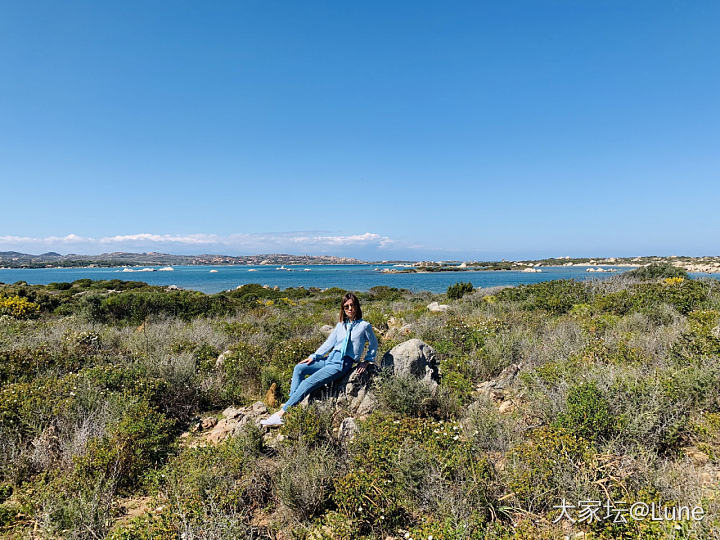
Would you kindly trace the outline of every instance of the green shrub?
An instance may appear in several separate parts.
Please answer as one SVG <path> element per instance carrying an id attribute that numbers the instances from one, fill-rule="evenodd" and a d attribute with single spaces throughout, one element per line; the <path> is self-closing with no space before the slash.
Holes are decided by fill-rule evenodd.
<path id="1" fill-rule="evenodd" d="M 554 314 L 560 314 L 568 312 L 575 304 L 586 303 L 590 301 L 591 297 L 587 285 L 573 280 L 555 280 L 529 285 L 523 285 L 503 289 L 497 293 L 496 297 L 500 300 L 519 302 L 526 309 L 542 309 Z"/>
<path id="2" fill-rule="evenodd" d="M 161 465 L 174 447 L 175 431 L 175 424 L 153 408 L 145 401 L 140 401 L 131 405 L 117 425 L 113 426 L 105 437 L 91 441 L 85 454 L 76 460 L 75 479 L 79 486 L 98 478 L 113 479 L 119 488 L 131 488 L 137 485 L 144 473 Z"/>
<path id="3" fill-rule="evenodd" d="M 254 512 L 267 505 L 271 498 L 271 475 L 267 468 L 261 466 L 258 459 L 263 451 L 262 434 L 255 426 L 246 425 L 238 435 L 227 439 L 218 445 L 188 449 L 169 460 L 165 466 L 153 475 L 156 511 L 138 518 L 114 531 L 109 537 L 116 539 L 173 539 L 185 534 L 193 538 L 246 538 L 251 536 L 250 519 Z"/>
<path id="4" fill-rule="evenodd" d="M 331 499 L 333 483 L 341 466 L 340 459 L 328 446 L 323 445 L 312 447 L 301 444 L 288 449 L 281 459 L 281 464 L 276 476 L 274 492 L 281 504 L 290 510 L 297 519 L 307 521 L 320 514 L 328 507 Z"/>
<path id="5" fill-rule="evenodd" d="M 332 417 L 333 411 L 326 407 L 321 407 L 318 403 L 314 403 L 308 406 L 298 406 L 289 408 L 287 412 L 283 417 L 284 423 L 281 429 L 282 434 L 286 436 L 290 442 L 298 441 L 308 446 L 314 446 L 332 440 Z"/>
<path id="6" fill-rule="evenodd" d="M 591 441 L 601 441 L 609 439 L 615 431 L 615 424 L 607 401 L 603 395 L 593 383 L 583 383 L 570 389 L 567 398 L 567 410 L 557 419 L 557 425 L 564 428 L 578 436 Z"/>
<path id="7" fill-rule="evenodd" d="M 392 412 L 407 416 L 429 416 L 436 409 L 437 403 L 429 386 L 424 382 L 411 375 L 394 376 L 390 371 L 386 371 L 375 380 L 375 394 L 382 408 L 389 412 Z"/>
<path id="8" fill-rule="evenodd" d="M 209 296 L 199 292 L 182 290 L 178 291 L 135 291 L 131 290 L 115 294 L 107 295 L 90 295 L 84 296 L 85 310 L 93 321 L 137 324 L 141 323 L 151 316 L 170 316 L 188 320 L 195 317 L 230 314 L 234 309 L 231 299 L 221 294 Z"/>
<path id="9" fill-rule="evenodd" d="M 594 456 L 586 442 L 562 429 L 541 428 L 533 431 L 528 440 L 519 445 L 509 453 L 509 478 L 508 485 L 523 508 L 533 512 L 549 512 L 563 497 L 569 501 L 601 499 L 598 485 L 594 484 L 596 473 Z"/>
<path id="10" fill-rule="evenodd" d="M 688 274 L 684 269 L 676 267 L 669 263 L 654 263 L 647 266 L 643 266 L 629 271 L 623 274 L 623 277 L 645 280 L 650 280 L 662 278 L 673 278 L 678 277 L 688 279 Z"/>
<path id="11" fill-rule="evenodd" d="M 632 286 L 632 309 L 645 312 L 651 312 L 664 303 L 671 305 L 679 312 L 685 315 L 696 309 L 700 309 L 707 302 L 710 290 L 704 283 L 694 280 L 684 280 L 677 283 L 652 283 Z"/>
<path id="12" fill-rule="evenodd" d="M 599 295 L 595 297 L 591 306 L 594 311 L 605 313 L 611 313 L 617 315 L 624 315 L 630 311 L 632 307 L 632 301 L 630 292 L 626 289 L 614 292 L 603 295 Z"/>
<path id="13" fill-rule="evenodd" d="M 449 299 L 454 300 L 460 299 L 466 294 L 470 293 L 474 290 L 473 286 L 471 282 L 458 282 L 448 287 L 447 291 L 447 295 Z"/>
<path id="14" fill-rule="evenodd" d="M 403 299 L 411 292 L 406 289 L 402 289 L 386 286 L 373 286 L 365 293 L 361 293 L 359 298 L 363 300 L 374 301 L 391 301 Z"/>
<path id="15" fill-rule="evenodd" d="M 257 394 L 261 387 L 261 372 L 266 361 L 262 352 L 259 348 L 244 342 L 238 342 L 230 348 L 231 353 L 226 356 L 220 369 L 222 374 L 222 392 L 224 400 L 229 403 L 235 400 L 247 401 Z"/>
<path id="16" fill-rule="evenodd" d="M 376 412 L 359 424 L 359 432 L 352 441 L 349 449 L 351 460 L 346 474 L 336 479 L 333 500 L 340 513 L 357 524 L 359 534 L 373 533 L 378 536 L 413 524 L 412 515 L 421 507 L 438 509 L 443 503 L 434 497 L 443 497 L 438 492 L 451 490 L 453 485 L 465 485 L 469 493 L 479 496 L 478 510 L 489 512 L 488 507 L 495 504 L 492 493 L 488 488 L 492 474 L 490 465 L 486 461 L 477 459 L 470 450 L 470 443 L 463 438 L 460 425 L 454 422 L 446 422 L 427 419 L 389 416 Z M 431 479 L 433 483 L 422 490 L 422 483 Z"/>

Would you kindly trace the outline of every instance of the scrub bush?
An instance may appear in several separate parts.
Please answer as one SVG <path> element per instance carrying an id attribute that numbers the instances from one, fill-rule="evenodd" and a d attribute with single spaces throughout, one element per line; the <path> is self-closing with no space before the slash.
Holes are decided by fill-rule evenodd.
<path id="1" fill-rule="evenodd" d="M 494 475 L 490 463 L 475 458 L 470 451 L 470 443 L 462 437 L 461 427 L 458 423 L 380 414 L 376 412 L 359 424 L 360 431 L 350 445 L 351 461 L 346 474 L 336 479 L 333 499 L 339 512 L 356 523 L 360 534 L 372 532 L 376 535 L 395 530 L 399 527 L 413 525 L 413 513 L 422 508 L 438 510 L 447 502 L 443 493 L 452 493 L 453 489 L 461 487 L 478 497 L 471 504 L 486 522 L 497 503 L 491 488 Z"/>
<path id="2" fill-rule="evenodd" d="M 399 300 L 407 297 L 410 291 L 393 287 L 385 286 L 374 286 L 369 289 L 367 293 L 362 293 L 358 296 L 360 300 L 377 301 L 388 301 Z"/>
<path id="3" fill-rule="evenodd" d="M 506 416 L 499 413 L 496 406 L 491 402 L 490 398 L 484 398 L 470 405 L 467 416 L 462 420 L 463 430 L 471 443 L 474 450 L 479 454 L 485 452 L 504 452 L 508 449 L 517 436 L 513 428 L 513 421 Z"/>
<path id="4" fill-rule="evenodd" d="M 611 415 L 609 404 L 603 395 L 593 383 L 584 383 L 570 389 L 567 398 L 567 408 L 565 413 L 561 414 L 557 421 L 557 425 L 580 437 L 590 441 L 601 441 L 609 439 L 615 431 L 615 422 Z"/>
<path id="5" fill-rule="evenodd" d="M 441 380 L 434 392 L 417 380 L 380 376 L 374 391 L 382 405 L 359 425 L 355 438 L 340 447 L 331 426 L 345 414 L 323 400 L 287 413 L 283 440 L 265 448 L 264 433 L 250 424 L 220 445 L 189 449 L 205 436 L 204 431 L 175 442 L 188 425 L 229 405 L 239 406 L 262 398 L 273 381 L 286 394 L 293 366 L 323 341 L 320 325 L 335 322 L 340 291 L 270 290 L 257 286 L 213 296 L 168 291 L 140 283 L 84 280 L 49 287 L 25 284 L 0 285 L 0 297 L 20 297 L 41 307 L 34 320 L 0 315 L 0 537 L 235 538 L 272 536 L 282 531 L 301 538 L 408 536 L 414 538 L 550 538 L 575 533 L 579 526 L 552 525 L 561 496 L 572 502 L 609 496 L 624 500 L 702 502 L 709 514 L 702 524 L 679 523 L 679 534 L 701 537 L 718 526 L 720 511 L 707 475 L 720 461 L 720 367 L 720 287 L 715 281 L 660 277 L 648 282 L 619 276 L 590 283 L 561 282 L 468 294 L 447 313 L 428 313 L 425 305 L 441 296 L 380 287 L 362 294 L 364 311 L 384 330 L 390 316 L 411 324 L 412 334 L 436 348 Z M 579 527 L 604 539 L 669 535 L 646 524 Z M 510 363 L 518 366 L 495 389 L 516 405 L 512 412 L 500 414 L 496 402 L 476 395 L 477 383 L 496 378 Z M 150 495 L 149 512 L 132 520 L 119 520 L 124 498 Z M 243 306 L 243 294 L 258 294 L 252 303 Z M 216 368 L 217 355 L 230 348 L 231 352 Z M 146 318 L 135 325 L 134 305 Z M 398 342 L 380 339 L 382 351 Z M 81 311 L 99 316 L 82 322 Z"/>
<path id="6" fill-rule="evenodd" d="M 18 296 L 12 296 L 10 297 L 0 297 L 0 316 L 5 315 L 18 319 L 28 319 L 37 317 L 40 312 L 40 307 L 38 304 L 31 302 L 26 298 Z"/>
<path id="7" fill-rule="evenodd" d="M 161 465 L 169 453 L 173 450 L 176 433 L 174 422 L 155 410 L 145 401 L 140 401 L 131 405 L 117 425 L 113 426 L 105 437 L 91 441 L 85 454 L 77 459 L 73 479 L 79 487 L 98 478 L 112 479 L 120 489 L 134 488 L 140 481 L 143 474 Z"/>
<path id="8" fill-rule="evenodd" d="M 651 280 L 661 278 L 681 278 L 688 279 L 688 274 L 684 269 L 676 267 L 668 263 L 655 263 L 647 266 L 637 268 L 624 273 L 622 277 L 643 280 Z"/>
<path id="9" fill-rule="evenodd" d="M 152 475 L 153 482 L 151 488 L 157 510 L 115 530 L 110 537 L 119 539 L 156 538 L 177 538 L 183 535 L 193 538 L 246 538 L 251 535 L 250 518 L 252 513 L 269 502 L 271 495 L 271 475 L 268 469 L 260 465 L 258 460 L 264 451 L 261 432 L 254 426 L 246 425 L 238 436 L 232 437 L 217 445 L 188 449 L 168 460 L 164 467 Z"/>
<path id="10" fill-rule="evenodd" d="M 496 294 L 497 300 L 519 302 L 524 309 L 534 310 L 541 309 L 556 315 L 568 312 L 575 304 L 586 303 L 591 299 L 588 285 L 572 280 L 555 280 L 529 285 L 524 285 L 503 289 Z"/>
<path id="11" fill-rule="evenodd" d="M 447 295 L 449 299 L 454 300 L 460 299 L 466 294 L 470 293 L 474 290 L 473 286 L 471 282 L 458 282 L 448 287 L 447 291 Z"/>
<path id="12" fill-rule="evenodd" d="M 308 406 L 301 406 L 291 407 L 283 417 L 284 424 L 281 429 L 281 433 L 287 437 L 290 442 L 299 442 L 309 447 L 320 445 L 332 441 L 332 417 L 333 411 L 326 407 L 321 407 L 316 402 Z"/>
<path id="13" fill-rule="evenodd" d="M 596 479 L 596 470 L 595 457 L 586 441 L 573 435 L 562 429 L 542 428 L 533 431 L 527 440 L 516 447 L 510 452 L 508 465 L 509 471 L 508 485 L 515 495 L 520 505 L 531 512 L 547 512 L 563 498 L 570 501 L 601 499 L 599 486 L 594 483 Z"/>
<path id="14" fill-rule="evenodd" d="M 382 408 L 387 411 L 407 416 L 429 416 L 437 409 L 437 403 L 433 393 L 428 385 L 424 382 L 411 375 L 396 376 L 387 371 L 375 380 L 375 394 Z"/>
<path id="15" fill-rule="evenodd" d="M 307 521 L 320 514 L 329 507 L 333 488 L 333 483 L 341 467 L 341 459 L 330 447 L 323 445 L 311 447 L 301 443 L 285 450 L 284 454 L 280 458 L 280 465 L 275 477 L 274 488 L 274 493 L 283 507 L 287 508 L 294 517 L 301 521 Z"/>
<path id="16" fill-rule="evenodd" d="M 92 321 L 101 322 L 140 324 L 149 317 L 162 315 L 176 317 L 187 321 L 195 317 L 230 314 L 234 309 L 231 299 L 221 294 L 209 296 L 199 292 L 182 290 L 180 291 L 128 291 L 106 296 L 87 296 L 83 297 L 87 305 L 86 309 Z"/>

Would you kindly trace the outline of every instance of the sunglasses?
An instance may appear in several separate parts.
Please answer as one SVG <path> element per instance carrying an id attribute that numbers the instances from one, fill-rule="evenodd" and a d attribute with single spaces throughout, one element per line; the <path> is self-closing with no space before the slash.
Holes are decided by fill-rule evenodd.
<path id="1" fill-rule="evenodd" d="M 354 304 L 343 305 L 343 309 L 346 310 L 354 309 Z"/>

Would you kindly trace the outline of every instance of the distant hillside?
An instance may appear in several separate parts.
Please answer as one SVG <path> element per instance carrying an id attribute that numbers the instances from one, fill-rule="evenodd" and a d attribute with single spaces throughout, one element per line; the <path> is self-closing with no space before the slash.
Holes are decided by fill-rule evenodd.
<path id="1" fill-rule="evenodd" d="M 13 251 L 0 252 L 0 266 L 8 268 L 80 267 L 84 266 L 107 267 L 115 266 L 160 265 L 254 265 L 267 264 L 271 265 L 282 264 L 361 264 L 365 261 L 352 258 L 328 256 L 317 256 L 278 254 L 265 254 L 235 257 L 224 255 L 205 254 L 189 256 L 167 254 L 154 252 L 142 253 L 112 252 L 95 255 L 83 255 L 73 254 L 63 255 L 53 252 L 38 255 L 26 254 Z"/>

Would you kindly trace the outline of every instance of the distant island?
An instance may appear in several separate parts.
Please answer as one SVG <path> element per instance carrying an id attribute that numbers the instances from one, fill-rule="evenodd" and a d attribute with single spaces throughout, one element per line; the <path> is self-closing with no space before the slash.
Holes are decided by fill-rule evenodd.
<path id="1" fill-rule="evenodd" d="M 455 271 L 495 271 L 502 270 L 511 271 L 542 272 L 542 267 L 575 266 L 589 266 L 588 272 L 614 272 L 610 267 L 635 267 L 667 263 L 692 273 L 720 273 L 720 256 L 709 256 L 699 257 L 677 256 L 599 257 L 583 257 L 575 258 L 567 256 L 563 257 L 528 260 L 507 261 L 424 261 L 396 264 L 391 268 L 386 268 L 382 272 L 391 273 L 409 273 Z"/>
<path id="2" fill-rule="evenodd" d="M 193 255 L 175 255 L 155 252 L 139 253 L 117 252 L 89 255 L 72 254 L 64 255 L 55 252 L 51 252 L 35 255 L 11 251 L 9 252 L 0 252 L 0 267 L 9 268 L 47 268 L 70 267 L 111 267 L 120 266 L 175 265 L 264 265 L 293 264 L 309 265 L 346 264 L 367 264 L 357 259 L 344 257 L 277 254 L 266 254 L 243 256 L 233 256 L 209 254 Z"/>
<path id="3" fill-rule="evenodd" d="M 35 255 L 9 251 L 0 253 L 0 268 L 49 268 L 138 266 L 159 265 L 165 266 L 180 265 L 307 265 L 364 264 L 393 265 L 383 269 L 383 273 L 407 273 L 461 271 L 513 271 L 542 272 L 542 267 L 573 266 L 590 266 L 589 271 L 603 272 L 612 271 L 609 267 L 635 267 L 658 263 L 667 263 L 690 272 L 699 273 L 720 273 L 720 256 L 691 257 L 687 256 L 590 257 L 561 257 L 529 260 L 473 261 L 449 260 L 441 261 L 411 261 L 397 260 L 367 261 L 346 257 L 281 254 L 266 254 L 235 256 L 211 254 L 191 255 L 177 255 L 154 252 L 139 253 L 115 252 L 96 255 L 62 254 L 51 252 Z"/>

